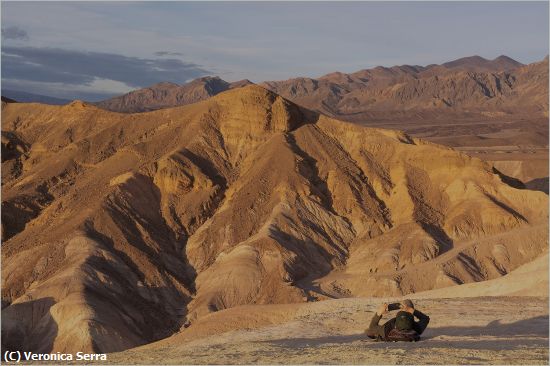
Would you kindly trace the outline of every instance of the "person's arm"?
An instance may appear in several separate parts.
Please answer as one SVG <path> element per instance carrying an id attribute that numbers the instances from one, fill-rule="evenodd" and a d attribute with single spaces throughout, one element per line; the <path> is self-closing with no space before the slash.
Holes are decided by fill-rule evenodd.
<path id="1" fill-rule="evenodd" d="M 414 324 L 414 329 L 418 334 L 422 334 L 423 332 L 426 328 L 428 324 L 430 319 L 429 317 L 418 310 L 415 309 L 413 315 L 420 320 Z"/>
<path id="2" fill-rule="evenodd" d="M 372 318 L 370 323 L 369 328 L 372 328 L 378 326 L 380 321 L 382 317 L 382 315 L 380 315 L 377 313 L 375 313 Z"/>
<path id="3" fill-rule="evenodd" d="M 366 331 L 367 335 L 372 338 L 381 337 L 382 339 L 385 335 L 384 331 L 384 327 L 379 325 L 379 323 L 383 315 L 383 314 L 387 313 L 387 304 L 382 304 L 377 311 L 373 316 L 370 323 L 369 327 Z"/>
<path id="4" fill-rule="evenodd" d="M 388 312 L 388 304 L 384 303 L 379 307 L 377 311 L 374 315 L 372 319 L 370 324 L 371 326 L 375 326 L 379 324 L 379 322 L 383 315 L 384 314 Z"/>

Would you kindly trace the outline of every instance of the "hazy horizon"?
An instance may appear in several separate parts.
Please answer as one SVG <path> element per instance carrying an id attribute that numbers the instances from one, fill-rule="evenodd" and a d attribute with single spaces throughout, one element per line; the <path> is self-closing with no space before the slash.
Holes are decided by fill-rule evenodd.
<path id="1" fill-rule="evenodd" d="M 318 77 L 331 72 L 352 72 L 377 66 L 438 64 L 464 57 L 478 55 L 491 60 L 503 54 L 525 64 L 541 60 L 548 54 L 548 2 L 496 2 L 486 3 L 404 2 L 300 3 L 233 3 L 229 2 L 131 3 L 116 2 L 104 3 L 26 3 L 2 2 L 2 88 L 71 99 L 98 100 L 163 81 L 169 81 L 181 84 L 201 76 L 214 75 L 229 81 L 249 79 L 255 82 L 286 79 L 294 77 Z"/>

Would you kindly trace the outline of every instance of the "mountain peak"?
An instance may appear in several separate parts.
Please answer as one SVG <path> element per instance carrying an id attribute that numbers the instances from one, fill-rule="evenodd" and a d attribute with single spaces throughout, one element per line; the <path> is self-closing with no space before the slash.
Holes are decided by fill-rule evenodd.
<path id="1" fill-rule="evenodd" d="M 222 79 L 218 76 L 206 76 L 194 80 L 187 84 L 183 85 L 184 89 L 186 86 L 193 87 L 191 86 L 202 85 L 204 88 L 206 93 L 210 96 L 212 96 L 229 89 L 229 83 Z"/>
<path id="2" fill-rule="evenodd" d="M 501 55 L 491 61 L 494 63 L 498 63 L 504 67 L 511 67 L 513 68 L 523 66 L 525 65 L 515 60 L 508 56 L 504 55 Z"/>
<path id="3" fill-rule="evenodd" d="M 272 91 L 256 84 L 252 84 L 242 87 L 231 89 L 212 98 L 217 104 L 223 107 L 229 121 L 234 120 L 234 127 L 238 129 L 247 128 L 251 128 L 255 131 L 269 130 L 278 131 L 290 131 L 295 129 L 304 124 L 312 122 L 316 119 L 316 114 L 295 104 Z M 258 123 L 243 125 L 243 120 L 250 121 L 257 121 Z"/>
<path id="4" fill-rule="evenodd" d="M 205 76 L 193 80 L 188 83 L 200 82 L 204 82 L 207 83 L 223 81 L 219 76 Z"/>
<path id="5" fill-rule="evenodd" d="M 232 81 L 229 85 L 230 89 L 238 88 L 250 85 L 255 85 L 255 83 L 254 83 L 248 79 L 244 79 L 233 82 Z"/>
<path id="6" fill-rule="evenodd" d="M 179 87 L 179 85 L 175 83 L 166 81 L 163 81 L 149 86 L 149 88 L 154 89 L 163 89 L 170 88 Z"/>
<path id="7" fill-rule="evenodd" d="M 480 66 L 490 61 L 478 55 L 472 55 L 474 56 L 470 56 L 461 58 L 451 61 L 442 64 L 442 66 L 449 68 L 458 68 L 463 67 Z"/>
<path id="8" fill-rule="evenodd" d="M 84 109 L 90 107 L 94 107 L 91 104 L 81 100 L 74 100 L 65 106 L 66 108 L 77 109 Z"/>
<path id="9" fill-rule="evenodd" d="M 279 97 L 276 93 L 256 84 L 250 84 L 241 87 L 230 89 L 226 91 L 222 94 L 214 96 L 213 98 L 218 100 L 223 99 L 238 99 L 246 101 L 247 100 L 255 100 L 270 103 L 278 97 Z"/>
<path id="10" fill-rule="evenodd" d="M 492 61 L 509 61 L 518 62 L 514 60 L 508 56 L 504 55 L 501 55 L 497 57 Z"/>
<path id="11" fill-rule="evenodd" d="M 449 69 L 462 69 L 470 71 L 483 72 L 493 72 L 508 71 L 524 65 L 505 55 L 501 55 L 491 61 L 478 55 L 471 56 L 462 58 L 452 61 L 444 63 L 441 65 Z"/>

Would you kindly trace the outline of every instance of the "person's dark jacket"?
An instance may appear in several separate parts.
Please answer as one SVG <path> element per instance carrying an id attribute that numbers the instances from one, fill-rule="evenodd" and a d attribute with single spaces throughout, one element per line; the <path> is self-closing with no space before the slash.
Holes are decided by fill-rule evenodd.
<path id="1" fill-rule="evenodd" d="M 394 317 L 382 325 L 377 324 L 381 321 L 382 316 L 375 313 L 372 319 L 369 327 L 366 332 L 368 337 L 384 341 L 400 340 L 408 340 L 406 336 L 401 339 L 395 335 L 403 332 L 396 329 L 395 324 L 396 318 Z M 418 337 L 412 337 L 418 339 L 420 334 L 422 334 L 428 325 L 430 318 L 418 310 L 415 309 L 413 316 L 419 320 L 413 323 L 413 330 Z M 394 330 L 391 335 L 389 333 Z"/>

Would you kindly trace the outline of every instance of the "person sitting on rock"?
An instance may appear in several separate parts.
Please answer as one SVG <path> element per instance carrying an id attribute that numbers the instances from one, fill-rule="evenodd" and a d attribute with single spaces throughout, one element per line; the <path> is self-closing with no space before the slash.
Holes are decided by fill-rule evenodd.
<path id="1" fill-rule="evenodd" d="M 372 318 L 369 328 L 365 332 L 368 337 L 380 341 L 418 341 L 426 328 L 429 322 L 430 318 L 418 310 L 415 310 L 414 306 L 411 300 L 403 300 L 400 304 L 400 308 L 396 316 L 382 325 L 379 325 L 382 316 L 389 311 L 387 303 L 382 304 Z M 415 322 L 415 317 L 419 319 Z"/>

